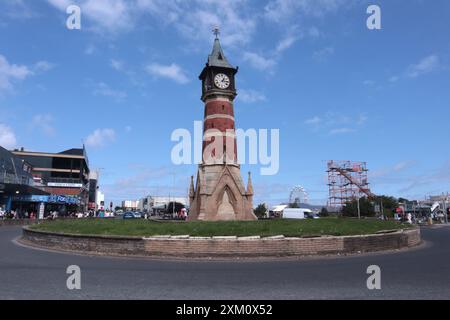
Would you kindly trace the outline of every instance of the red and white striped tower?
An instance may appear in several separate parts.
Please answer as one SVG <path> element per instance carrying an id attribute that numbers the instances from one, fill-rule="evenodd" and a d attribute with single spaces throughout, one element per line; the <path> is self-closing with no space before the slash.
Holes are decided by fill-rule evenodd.
<path id="1" fill-rule="evenodd" d="M 212 53 L 208 56 L 208 61 L 199 78 L 202 82 L 202 100 L 205 105 L 203 139 L 203 161 L 199 166 L 196 187 L 192 178 L 190 193 L 191 206 L 189 220 L 255 220 L 257 216 L 253 215 L 253 190 L 250 177 L 247 190 L 240 175 L 240 168 L 237 156 L 237 147 L 235 129 L 234 100 L 237 95 L 235 77 L 239 69 L 229 63 L 224 54 L 218 37 L 219 33 L 217 27 L 214 31 L 216 36 Z"/>

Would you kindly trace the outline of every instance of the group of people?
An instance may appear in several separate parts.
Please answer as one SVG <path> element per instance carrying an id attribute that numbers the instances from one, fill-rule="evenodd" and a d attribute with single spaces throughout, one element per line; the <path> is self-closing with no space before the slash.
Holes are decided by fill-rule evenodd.
<path id="1" fill-rule="evenodd" d="M 38 218 L 37 213 L 33 212 L 29 212 L 27 211 L 23 213 L 19 213 L 18 211 L 14 210 L 6 211 L 2 208 L 0 208 L 0 220 L 13 219 L 29 219 L 33 220 Z M 93 218 L 99 216 L 96 212 L 92 210 L 88 212 L 72 212 L 64 216 L 71 218 Z M 44 219 L 52 220 L 56 219 L 62 215 L 57 211 L 51 211 L 44 214 Z"/>
<path id="2" fill-rule="evenodd" d="M 35 212 L 29 212 L 19 213 L 18 211 L 14 210 L 6 211 L 1 208 L 0 209 L 0 220 L 11 219 L 36 219 L 37 217 Z"/>

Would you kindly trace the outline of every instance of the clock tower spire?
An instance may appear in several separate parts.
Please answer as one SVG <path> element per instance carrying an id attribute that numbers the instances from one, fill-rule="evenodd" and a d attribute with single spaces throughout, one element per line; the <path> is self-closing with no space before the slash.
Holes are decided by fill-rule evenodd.
<path id="1" fill-rule="evenodd" d="M 234 110 L 234 100 L 237 95 L 235 77 L 238 72 L 238 68 L 231 65 L 227 59 L 221 46 L 219 36 L 220 32 L 218 28 L 214 28 L 213 32 L 215 36 L 213 49 L 199 78 L 202 82 L 202 94 L 201 99 L 204 103 L 203 154 L 202 161 L 199 167 L 196 186 L 191 194 L 191 206 L 189 220 L 207 220 L 211 221 L 224 220 L 257 220 L 253 212 L 253 191 L 248 192 L 245 187 L 240 172 L 240 167 L 238 162 Z"/>

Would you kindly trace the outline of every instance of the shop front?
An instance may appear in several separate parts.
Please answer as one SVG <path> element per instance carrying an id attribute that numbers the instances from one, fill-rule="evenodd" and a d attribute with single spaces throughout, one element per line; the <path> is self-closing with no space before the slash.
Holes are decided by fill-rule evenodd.
<path id="1" fill-rule="evenodd" d="M 40 219 L 44 219 L 54 213 L 58 216 L 62 217 L 66 217 L 78 212 L 80 209 L 80 200 L 76 197 L 57 195 L 28 195 L 24 196 L 14 196 L 12 199 L 11 209 L 20 213 L 20 217 L 29 217 L 31 213 L 32 213 Z"/>

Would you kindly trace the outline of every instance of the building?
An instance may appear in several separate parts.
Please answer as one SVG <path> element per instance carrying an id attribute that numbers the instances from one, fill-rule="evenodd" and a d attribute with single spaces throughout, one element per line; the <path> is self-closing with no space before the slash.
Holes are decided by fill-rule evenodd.
<path id="1" fill-rule="evenodd" d="M 202 162 L 199 166 L 195 185 L 192 176 L 190 190 L 190 207 L 189 220 L 205 220 L 209 221 L 232 220 L 257 220 L 253 212 L 253 189 L 250 174 L 247 189 L 245 187 L 240 172 L 240 167 L 237 156 L 237 147 L 235 129 L 234 100 L 237 95 L 235 77 L 239 69 L 229 63 L 224 54 L 218 37 L 219 31 L 215 30 L 216 37 L 211 55 L 209 55 L 207 63 L 199 78 L 202 82 L 202 95 L 201 100 L 205 103 L 204 120 L 204 126 Z"/>
<path id="2" fill-rule="evenodd" d="M 105 194 L 100 191 L 101 190 L 96 190 L 96 203 L 95 201 L 96 206 L 96 210 L 105 210 Z"/>
<path id="3" fill-rule="evenodd" d="M 188 199 L 185 197 L 171 197 L 157 196 L 153 196 L 149 195 L 149 196 L 139 200 L 138 207 L 139 210 L 145 212 L 150 212 L 155 209 L 160 209 L 167 208 L 171 202 L 174 202 L 179 203 L 186 207 L 188 206 Z"/>
<path id="4" fill-rule="evenodd" d="M 126 201 L 122 201 L 122 209 L 127 210 L 137 210 L 139 205 L 139 201 L 131 200 L 124 200 Z"/>
<path id="5" fill-rule="evenodd" d="M 32 167 L 32 175 L 35 182 L 35 186 L 49 194 L 78 199 L 77 209 L 73 204 L 71 210 L 79 210 L 86 211 L 89 207 L 89 177 L 90 171 L 88 158 L 84 147 L 66 150 L 59 153 L 37 152 L 31 152 L 23 149 L 11 151 L 15 156 L 29 163 Z"/>
<path id="6" fill-rule="evenodd" d="M 25 217 L 24 212 L 33 212 L 37 213 L 39 209 L 39 202 L 28 201 L 35 197 L 49 197 L 48 193 L 37 188 L 36 189 L 32 174 L 32 167 L 29 163 L 13 154 L 9 151 L 0 146 L 0 208 L 6 211 L 16 210 L 20 217 Z"/>
<path id="7" fill-rule="evenodd" d="M 99 185 L 98 187 L 99 173 L 96 171 L 91 171 L 89 175 L 89 188 L 88 209 L 91 210 L 97 210 L 99 207 L 97 199 L 98 199 L 99 189 L 98 191 Z"/>

